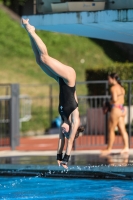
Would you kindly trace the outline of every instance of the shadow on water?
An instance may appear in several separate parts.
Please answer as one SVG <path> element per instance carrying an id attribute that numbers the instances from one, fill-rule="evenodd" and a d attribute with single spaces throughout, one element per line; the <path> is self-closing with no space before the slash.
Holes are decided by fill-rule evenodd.
<path id="1" fill-rule="evenodd" d="M 105 40 L 93 39 L 90 40 L 93 41 L 93 42 L 101 47 L 102 47 L 102 50 L 103 48 L 105 54 L 114 61 L 116 62 L 120 62 L 124 63 L 128 61 L 129 62 L 130 62 L 129 57 L 129 55 L 115 44 L 114 42 Z"/>

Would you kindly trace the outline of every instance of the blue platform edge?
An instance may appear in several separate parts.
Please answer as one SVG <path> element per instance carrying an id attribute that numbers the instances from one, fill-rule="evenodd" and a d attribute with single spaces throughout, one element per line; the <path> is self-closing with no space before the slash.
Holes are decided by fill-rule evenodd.
<path id="1" fill-rule="evenodd" d="M 88 178 L 107 179 L 118 179 L 129 180 L 133 180 L 133 169 L 132 165 L 124 166 L 108 166 L 110 165 L 102 166 L 104 165 L 98 166 L 69 166 L 68 170 L 67 170 L 60 166 L 50 165 L 46 166 L 40 165 L 22 165 L 16 164 L 18 165 L 10 164 L 1 164 L 0 167 L 0 176 L 37 176 L 41 177 L 66 178 Z"/>

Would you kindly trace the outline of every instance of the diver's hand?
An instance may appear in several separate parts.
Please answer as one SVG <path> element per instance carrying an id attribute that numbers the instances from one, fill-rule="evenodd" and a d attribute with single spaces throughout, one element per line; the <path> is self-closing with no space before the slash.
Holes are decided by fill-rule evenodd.
<path id="1" fill-rule="evenodd" d="M 67 162 L 61 161 L 60 164 L 63 168 L 68 169 Z"/>
<path id="2" fill-rule="evenodd" d="M 57 162 L 60 168 L 60 166 L 61 166 L 66 169 L 68 169 L 67 163 L 65 163 L 59 160 L 57 160 Z"/>
<path id="3" fill-rule="evenodd" d="M 60 166 L 61 161 L 59 160 L 57 160 L 58 165 Z"/>

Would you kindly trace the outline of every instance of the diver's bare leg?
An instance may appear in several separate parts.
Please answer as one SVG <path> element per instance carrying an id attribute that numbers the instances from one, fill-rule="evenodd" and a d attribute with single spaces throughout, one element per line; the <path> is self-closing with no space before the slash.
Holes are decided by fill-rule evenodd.
<path id="1" fill-rule="evenodd" d="M 28 20 L 24 20 L 23 18 L 22 22 L 25 28 L 30 36 L 34 41 L 36 45 L 39 52 L 41 61 L 48 66 L 50 70 L 58 76 L 62 77 L 62 78 L 66 79 L 67 83 L 69 86 L 73 86 L 75 85 L 76 75 L 74 69 L 66 65 L 65 65 L 57 60 L 53 58 L 48 55 L 47 47 L 46 46 L 38 35 L 36 34 L 35 29 L 34 27 L 29 24 Z"/>
<path id="2" fill-rule="evenodd" d="M 29 36 L 32 48 L 33 51 L 36 59 L 37 64 L 39 65 L 46 74 L 53 78 L 57 81 L 58 79 L 56 75 L 50 71 L 48 67 L 42 63 L 40 59 L 40 55 L 38 50 L 33 39 L 32 40 L 32 36 L 31 38 L 29 34 Z"/>

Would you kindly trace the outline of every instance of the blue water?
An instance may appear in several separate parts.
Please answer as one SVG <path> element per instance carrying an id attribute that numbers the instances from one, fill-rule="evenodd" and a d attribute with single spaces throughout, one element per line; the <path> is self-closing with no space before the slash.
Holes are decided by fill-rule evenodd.
<path id="1" fill-rule="evenodd" d="M 133 200 L 133 181 L 114 180 L 80 179 L 65 179 L 61 178 L 59 179 L 51 178 L 29 177 L 0 177 L 0 199 L 5 200 L 17 200 L 26 199 L 30 200 L 30 199 L 34 200 L 41 199 L 47 199 L 62 200 L 66 199 L 71 200 L 81 200 L 79 199 L 88 200 Z"/>

